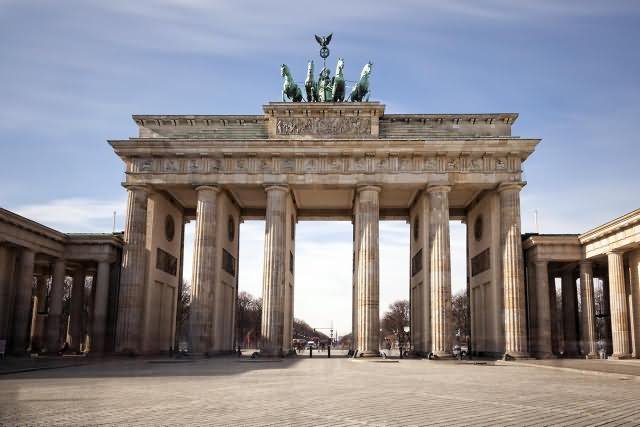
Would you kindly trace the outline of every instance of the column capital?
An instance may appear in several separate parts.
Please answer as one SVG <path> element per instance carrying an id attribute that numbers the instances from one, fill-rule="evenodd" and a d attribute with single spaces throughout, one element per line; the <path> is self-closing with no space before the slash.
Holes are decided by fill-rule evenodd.
<path id="1" fill-rule="evenodd" d="M 620 249 L 616 249 L 612 250 L 608 250 L 606 253 L 608 257 L 611 256 L 617 256 L 615 255 L 623 256 L 625 251 Z"/>
<path id="2" fill-rule="evenodd" d="M 151 192 L 151 190 L 147 185 L 141 184 L 132 184 L 122 183 L 122 187 L 129 191 L 141 191 L 147 193 L 147 194 Z"/>
<path id="3" fill-rule="evenodd" d="M 580 266 L 591 267 L 592 267 L 593 264 L 591 260 L 583 259 L 579 261 Z"/>
<path id="4" fill-rule="evenodd" d="M 359 193 L 363 191 L 374 191 L 379 192 L 382 190 L 380 186 L 367 184 L 361 184 L 356 187 L 356 191 Z"/>
<path id="5" fill-rule="evenodd" d="M 447 193 L 451 191 L 451 187 L 450 185 L 436 184 L 430 184 L 432 185 L 427 185 L 426 192 L 429 193 L 442 192 Z"/>
<path id="6" fill-rule="evenodd" d="M 215 192 L 217 193 L 221 191 L 219 187 L 216 185 L 199 185 L 194 187 L 195 191 L 199 192 L 202 191 L 210 191 Z"/>
<path id="7" fill-rule="evenodd" d="M 266 184 L 263 186 L 266 192 L 273 191 L 278 191 L 289 192 L 289 188 L 288 184 L 279 184 L 276 183 L 272 184 Z"/>
<path id="8" fill-rule="evenodd" d="M 500 193 L 506 191 L 519 191 L 526 185 L 526 181 L 517 181 L 515 182 L 503 182 L 498 185 L 497 190 Z"/>

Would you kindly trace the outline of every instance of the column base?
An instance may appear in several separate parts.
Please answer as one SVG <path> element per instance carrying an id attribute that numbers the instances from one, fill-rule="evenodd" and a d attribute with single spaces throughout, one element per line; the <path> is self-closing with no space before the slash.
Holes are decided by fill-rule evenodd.
<path id="1" fill-rule="evenodd" d="M 357 355 L 358 359 L 360 357 L 366 358 L 371 357 L 380 357 L 380 352 L 378 351 L 367 351 L 363 352 L 358 352 Z"/>
<path id="2" fill-rule="evenodd" d="M 609 359 L 614 360 L 621 360 L 630 359 L 632 358 L 630 353 L 623 353 L 619 354 L 611 354 L 613 355 L 609 356 Z"/>
<path id="3" fill-rule="evenodd" d="M 514 352 L 510 353 L 504 353 L 502 357 L 502 360 L 507 361 L 512 360 L 531 359 L 531 355 L 529 353 L 525 352 Z"/>
<path id="4" fill-rule="evenodd" d="M 533 356 L 537 359 L 556 359 L 557 357 L 557 356 L 550 352 L 545 352 L 541 353 L 537 353 Z"/>
<path id="5" fill-rule="evenodd" d="M 454 355 L 452 353 L 448 352 L 433 352 L 429 354 L 429 359 L 440 360 L 450 360 L 455 359 Z"/>

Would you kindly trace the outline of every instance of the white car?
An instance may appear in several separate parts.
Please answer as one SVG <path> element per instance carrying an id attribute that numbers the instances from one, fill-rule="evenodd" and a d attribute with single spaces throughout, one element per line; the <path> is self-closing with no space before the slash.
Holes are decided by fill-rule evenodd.
<path id="1" fill-rule="evenodd" d="M 306 345 L 306 348 L 310 348 L 317 349 L 317 344 L 313 341 L 308 341 Z"/>

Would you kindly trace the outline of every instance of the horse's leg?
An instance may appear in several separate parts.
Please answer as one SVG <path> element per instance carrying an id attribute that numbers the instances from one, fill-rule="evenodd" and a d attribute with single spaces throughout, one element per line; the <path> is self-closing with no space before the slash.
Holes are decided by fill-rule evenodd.
<path id="1" fill-rule="evenodd" d="M 283 88 L 282 95 L 282 102 L 285 102 L 285 91 Z"/>

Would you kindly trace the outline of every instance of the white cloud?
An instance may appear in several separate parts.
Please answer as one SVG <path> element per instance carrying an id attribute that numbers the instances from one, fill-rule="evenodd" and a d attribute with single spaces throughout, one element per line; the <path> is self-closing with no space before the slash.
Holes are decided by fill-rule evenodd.
<path id="1" fill-rule="evenodd" d="M 124 225 L 124 212 L 126 208 L 126 199 L 106 200 L 99 200 L 88 198 L 68 198 L 64 199 L 55 199 L 43 203 L 18 206 L 10 210 L 30 219 L 62 232 L 110 233 L 113 229 L 113 213 L 116 212 L 116 231 L 122 230 Z"/>

